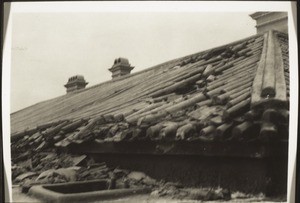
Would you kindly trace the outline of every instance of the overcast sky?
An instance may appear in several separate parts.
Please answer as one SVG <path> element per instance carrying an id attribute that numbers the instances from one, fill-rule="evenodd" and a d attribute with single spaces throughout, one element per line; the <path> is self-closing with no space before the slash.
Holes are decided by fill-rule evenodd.
<path id="1" fill-rule="evenodd" d="M 66 92 L 64 85 L 71 76 L 79 74 L 84 75 L 89 87 L 111 79 L 111 74 L 108 70 L 112 65 L 115 58 L 120 57 L 128 58 L 131 65 L 136 67 L 132 72 L 136 72 L 169 60 L 218 46 L 247 37 L 256 33 L 254 20 L 249 17 L 249 13 L 203 13 L 199 12 L 153 13 L 124 13 L 101 12 L 97 13 L 14 13 L 12 20 L 12 53 L 11 76 L 11 113 L 36 103 L 62 95 Z"/>

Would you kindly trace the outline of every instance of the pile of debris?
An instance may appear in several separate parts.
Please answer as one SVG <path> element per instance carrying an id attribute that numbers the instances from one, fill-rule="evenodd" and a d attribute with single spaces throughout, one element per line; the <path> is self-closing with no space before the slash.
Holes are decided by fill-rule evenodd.
<path id="1" fill-rule="evenodd" d="M 230 200 L 231 198 L 231 193 L 229 190 L 220 188 L 214 188 L 216 189 L 208 188 L 184 188 L 179 184 L 175 183 L 167 182 L 152 192 L 151 195 L 157 197 L 171 197 L 175 199 L 199 200 L 207 201 L 212 200 L 221 200 L 219 199 L 226 200 Z"/>
<path id="2" fill-rule="evenodd" d="M 219 189 L 207 189 L 203 188 L 193 189 L 185 188 L 181 185 L 177 183 L 166 182 L 162 180 L 158 181 L 146 175 L 145 173 L 136 171 L 131 171 L 117 167 L 115 168 L 108 167 L 105 162 L 99 163 L 95 162 L 93 159 L 85 155 L 76 156 L 64 153 L 60 154 L 53 152 L 42 152 L 36 154 L 30 159 L 16 163 L 12 165 L 12 176 L 13 184 L 21 186 L 22 192 L 27 193 L 30 188 L 34 185 L 49 184 L 62 183 L 80 181 L 98 180 L 102 179 L 109 180 L 108 188 L 111 189 L 148 187 L 152 189 L 151 195 L 157 197 L 169 197 L 177 199 L 185 199 L 206 200 L 219 199 L 230 200 L 230 191 Z"/>

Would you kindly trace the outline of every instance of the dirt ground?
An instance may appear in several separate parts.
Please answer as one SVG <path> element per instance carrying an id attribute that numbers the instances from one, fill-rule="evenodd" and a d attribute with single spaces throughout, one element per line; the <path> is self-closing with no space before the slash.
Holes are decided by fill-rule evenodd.
<path id="1" fill-rule="evenodd" d="M 119 203 L 123 202 L 136 203 L 203 203 L 204 201 L 187 200 L 183 200 L 175 199 L 168 197 L 158 197 L 152 196 L 148 194 L 145 194 L 141 195 L 135 195 L 118 199 L 113 200 L 101 201 L 95 201 L 91 203 Z M 258 195 L 259 196 L 255 197 L 242 199 L 235 198 L 237 199 L 232 199 L 229 201 L 205 201 L 205 203 L 225 203 L 234 202 L 239 203 L 246 202 L 250 202 L 255 203 L 253 202 L 266 203 L 279 202 L 283 202 L 285 201 L 280 201 L 280 198 L 269 200 Z M 43 202 L 33 197 L 27 195 L 23 193 L 21 193 L 20 188 L 16 187 L 12 189 L 13 197 L 13 203 L 43 203 Z"/>

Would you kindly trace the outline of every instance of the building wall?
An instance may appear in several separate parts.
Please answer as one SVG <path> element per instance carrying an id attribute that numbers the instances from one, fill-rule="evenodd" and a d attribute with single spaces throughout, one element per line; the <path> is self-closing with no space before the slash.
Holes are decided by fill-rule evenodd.
<path id="1" fill-rule="evenodd" d="M 219 187 L 230 189 L 232 192 L 237 191 L 254 194 L 263 193 L 269 196 L 276 196 L 286 194 L 287 190 L 287 170 L 288 142 L 283 142 L 270 144 L 248 143 L 200 143 L 195 142 L 181 143 L 160 144 L 144 140 L 146 141 L 119 143 L 101 143 L 89 142 L 78 145 L 72 145 L 67 149 L 74 154 L 78 152 L 93 156 L 96 162 L 105 162 L 112 168 L 118 167 L 131 170 L 142 171 L 151 177 L 159 180 L 162 179 L 166 181 L 179 182 L 188 187 Z M 168 148 L 167 153 L 160 150 Z M 172 150 L 169 146 L 173 146 Z"/>
<path id="2" fill-rule="evenodd" d="M 174 182 L 178 182 L 188 187 L 210 187 L 215 188 L 220 187 L 230 189 L 232 192 L 237 191 L 254 194 L 264 193 L 268 196 L 276 196 L 286 194 L 287 166 L 287 158 L 266 159 L 246 158 L 212 157 L 177 155 L 157 155 L 135 154 L 104 154 L 106 155 L 92 154 L 96 161 L 107 163 L 109 167 L 116 167 L 145 172 L 148 175 L 153 178 Z"/>

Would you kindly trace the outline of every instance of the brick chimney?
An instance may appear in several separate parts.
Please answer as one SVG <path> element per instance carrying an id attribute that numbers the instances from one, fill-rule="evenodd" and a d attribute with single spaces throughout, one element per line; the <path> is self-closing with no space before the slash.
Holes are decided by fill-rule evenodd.
<path id="1" fill-rule="evenodd" d="M 256 22 L 257 33 L 263 33 L 271 29 L 280 31 L 286 33 L 288 33 L 288 16 L 287 12 L 256 12 L 252 14 L 250 14 L 250 16 L 251 18 L 257 21 Z"/>
<path id="2" fill-rule="evenodd" d="M 113 65 L 109 70 L 111 73 L 112 71 L 112 78 L 114 78 L 121 77 L 121 76 L 130 74 L 131 70 L 135 67 L 132 67 L 129 63 L 128 59 L 124 58 L 118 58 L 116 59 L 115 60 Z"/>
<path id="3" fill-rule="evenodd" d="M 65 91 L 68 93 L 73 92 L 77 90 L 84 89 L 88 83 L 87 83 L 82 75 L 75 75 L 77 76 L 70 77 L 68 80 L 67 84 L 63 85 L 65 86 L 67 90 Z"/>

